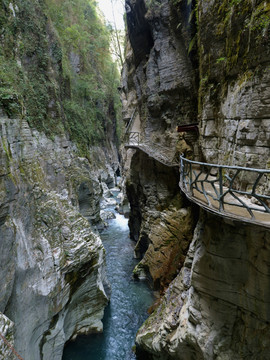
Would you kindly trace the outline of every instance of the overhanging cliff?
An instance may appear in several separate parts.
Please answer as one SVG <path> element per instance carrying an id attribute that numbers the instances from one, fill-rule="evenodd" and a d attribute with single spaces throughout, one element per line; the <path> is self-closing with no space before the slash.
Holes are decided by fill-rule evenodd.
<path id="1" fill-rule="evenodd" d="M 269 81 L 270 74 L 269 47 L 270 16 L 268 3 L 260 1 L 137 1 L 126 1 L 128 14 L 127 23 L 129 39 L 127 46 L 126 64 L 123 71 L 123 93 L 124 117 L 128 120 L 136 109 L 133 124 L 129 130 L 139 133 L 140 147 L 127 147 L 125 169 L 127 181 L 127 193 L 131 206 L 130 226 L 131 234 L 137 242 L 136 253 L 144 256 L 135 271 L 136 276 L 147 276 L 161 292 L 170 284 L 160 304 L 139 331 L 137 336 L 138 352 L 152 359 L 267 359 L 269 326 L 268 311 L 269 304 L 267 278 L 270 269 L 263 259 L 267 256 L 270 238 L 269 230 L 262 227 L 229 220 L 200 211 L 199 220 L 193 233 L 199 209 L 190 206 L 177 186 L 179 173 L 159 163 L 158 155 L 151 157 L 152 152 L 172 158 L 182 152 L 198 160 L 219 164 L 269 169 L 270 150 Z M 140 30 L 134 31 L 128 19 L 135 19 L 137 8 L 144 9 L 144 20 L 136 23 L 150 29 L 153 44 L 144 57 L 137 57 L 135 36 Z M 177 125 L 199 123 L 199 139 L 194 133 L 182 132 L 179 136 L 175 129 Z M 237 187 L 243 190 L 250 189 L 254 179 L 250 176 L 241 179 Z M 267 176 L 261 190 L 269 195 L 269 180 Z M 168 242 L 168 229 L 174 229 L 171 221 L 174 217 L 177 231 L 171 231 Z M 171 244 L 177 244 L 173 251 L 174 257 L 170 257 Z M 168 272 L 168 263 L 174 267 L 174 272 Z"/>

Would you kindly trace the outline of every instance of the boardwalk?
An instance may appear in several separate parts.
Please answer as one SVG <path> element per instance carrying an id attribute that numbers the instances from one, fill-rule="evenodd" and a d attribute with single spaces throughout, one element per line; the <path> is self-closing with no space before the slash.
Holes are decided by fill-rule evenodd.
<path id="1" fill-rule="evenodd" d="M 181 189 L 186 195 L 188 199 L 208 211 L 224 217 L 237 220 L 248 223 L 253 223 L 265 227 L 270 228 L 270 170 L 262 169 L 254 169 L 243 167 L 216 165 L 193 161 L 181 157 L 181 164 L 180 164 L 169 158 L 156 145 L 143 143 L 140 140 L 140 132 L 130 132 L 126 147 L 140 150 L 164 165 L 170 167 L 175 167 L 180 165 L 180 180 L 179 185 Z M 241 187 L 244 182 L 249 182 L 248 190 L 242 190 Z"/>
<path id="2" fill-rule="evenodd" d="M 270 227 L 270 196 L 269 192 L 270 186 L 270 170 L 245 168 L 247 167 L 227 166 L 198 162 L 189 160 L 181 157 L 180 174 L 180 187 L 189 199 L 205 209 L 216 214 L 229 218 L 236 219 L 244 222 L 253 223 L 266 227 Z M 249 180 L 248 190 L 241 190 L 241 182 Z"/>
<path id="3" fill-rule="evenodd" d="M 126 148 L 133 148 L 138 149 L 142 151 L 148 155 L 150 157 L 156 160 L 166 166 L 171 167 L 179 167 L 179 162 L 177 162 L 172 158 L 169 157 L 165 155 L 166 150 L 163 146 L 162 148 L 156 144 L 141 142 L 140 136 L 140 132 L 130 132 L 129 134 L 128 141 L 125 145 Z"/>

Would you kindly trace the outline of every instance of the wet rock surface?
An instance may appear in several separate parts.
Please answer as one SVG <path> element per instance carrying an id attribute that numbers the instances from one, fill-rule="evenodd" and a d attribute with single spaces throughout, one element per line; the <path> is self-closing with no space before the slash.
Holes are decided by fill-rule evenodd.
<path id="1" fill-rule="evenodd" d="M 88 159 L 78 157 L 75 146 L 64 137 L 57 137 L 52 141 L 36 131 L 29 128 L 26 122 L 16 119 L 0 118 L 1 137 L 0 150 L 1 167 L 0 188 L 0 218 L 1 248 L 3 259 L 0 263 L 1 272 L 0 289 L 0 309 L 14 324 L 14 346 L 21 356 L 30 360 L 45 359 L 60 360 L 65 342 L 78 334 L 101 331 L 104 308 L 108 301 L 108 285 L 105 273 L 104 258 L 104 249 L 100 239 L 91 226 L 100 221 L 100 211 L 99 202 L 102 192 L 100 181 L 101 174 L 105 178 L 106 167 L 90 166 Z M 101 161 L 107 156 L 99 150 Z"/>
<path id="2" fill-rule="evenodd" d="M 269 27 L 262 20 L 269 15 L 269 6 L 261 0 L 252 6 L 247 0 L 230 6 L 226 3 L 222 4 L 218 1 L 206 2 L 200 1 L 198 7 L 199 28 L 198 39 L 201 70 L 200 89 L 199 93 L 201 107 L 199 108 L 201 139 L 201 148 L 205 159 L 209 162 L 222 163 L 228 165 L 246 166 L 256 168 L 269 168 L 270 148 L 269 130 L 270 122 L 269 83 L 270 79 L 269 42 Z M 216 18 L 212 17 L 213 13 L 217 14 Z M 226 26 L 228 20 L 231 25 Z"/>

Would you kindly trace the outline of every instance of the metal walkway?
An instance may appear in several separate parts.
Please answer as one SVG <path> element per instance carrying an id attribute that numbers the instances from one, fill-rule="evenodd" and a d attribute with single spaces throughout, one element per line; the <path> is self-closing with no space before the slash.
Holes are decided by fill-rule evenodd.
<path id="1" fill-rule="evenodd" d="M 180 159 L 180 187 L 189 199 L 205 209 L 221 216 L 246 222 L 253 223 L 266 227 L 270 227 L 270 170 L 212 164 L 188 160 L 181 156 Z M 240 188 L 243 183 L 251 184 L 245 191 Z"/>
<path id="2" fill-rule="evenodd" d="M 186 195 L 188 199 L 208 211 L 224 217 L 249 223 L 253 223 L 265 227 L 270 228 L 270 170 L 262 169 L 256 169 L 244 167 L 219 165 L 193 161 L 180 156 L 180 180 L 179 185 L 181 189 Z M 164 148 L 160 149 L 156 144 L 149 144 L 141 142 L 140 132 L 128 132 L 125 147 L 130 148 L 138 149 L 144 152 L 150 157 L 169 167 L 178 167 L 179 163 L 167 157 L 164 153 Z M 253 185 L 248 186 L 249 189 L 244 191 L 241 187 L 244 183 Z"/>
<path id="3" fill-rule="evenodd" d="M 151 143 L 141 142 L 140 133 L 138 132 L 129 132 L 126 141 L 125 147 L 127 148 L 131 148 L 138 149 L 144 152 L 150 157 L 156 160 L 164 165 L 168 167 L 179 167 L 179 162 L 175 162 L 174 159 L 172 159 L 165 155 L 165 153 L 163 153 L 167 150 L 163 147 L 161 147 L 156 144 Z"/>

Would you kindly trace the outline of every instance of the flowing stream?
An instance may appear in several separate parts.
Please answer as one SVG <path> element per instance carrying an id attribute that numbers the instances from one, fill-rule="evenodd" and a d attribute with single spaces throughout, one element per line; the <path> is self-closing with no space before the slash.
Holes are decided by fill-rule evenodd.
<path id="1" fill-rule="evenodd" d="M 116 213 L 116 218 L 108 221 L 109 225 L 101 234 L 102 241 L 106 250 L 107 274 L 112 290 L 111 299 L 110 303 L 105 310 L 105 315 L 103 320 L 104 328 L 104 333 L 79 337 L 73 342 L 68 343 L 65 348 L 62 360 L 128 360 L 137 359 L 132 350 L 137 331 L 147 317 L 147 310 L 153 301 L 153 296 L 151 291 L 144 282 L 138 282 L 132 279 L 132 271 L 138 261 L 133 256 L 134 243 L 129 238 L 128 220 L 121 215 Z"/>

